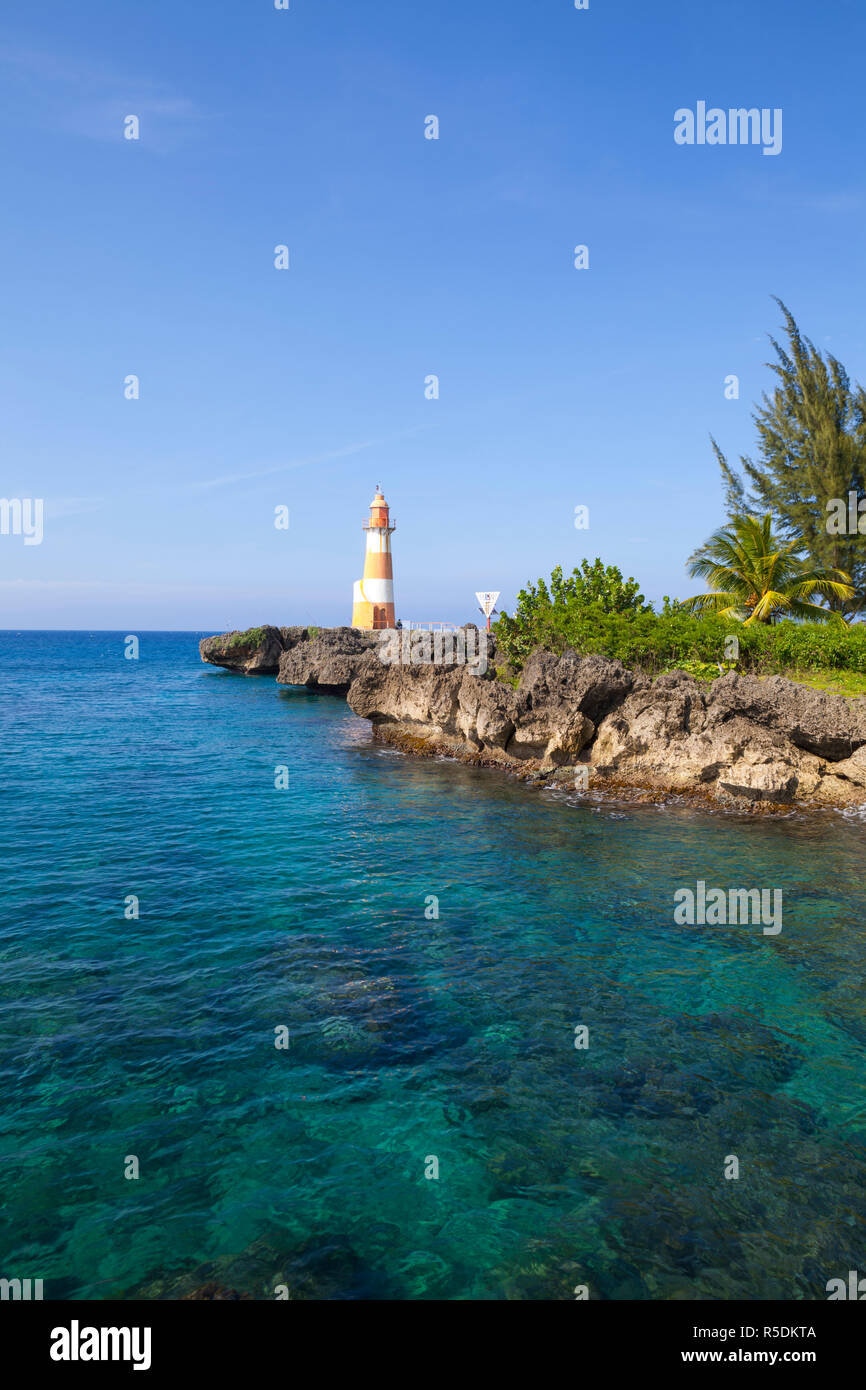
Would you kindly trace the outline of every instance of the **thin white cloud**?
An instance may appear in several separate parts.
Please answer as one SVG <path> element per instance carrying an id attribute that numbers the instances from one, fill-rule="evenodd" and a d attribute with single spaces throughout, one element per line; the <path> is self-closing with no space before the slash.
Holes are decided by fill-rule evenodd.
<path id="1" fill-rule="evenodd" d="M 95 63 L 86 56 L 61 54 L 7 46 L 0 48 L 0 68 L 11 110 L 15 109 L 14 95 L 17 87 L 19 100 L 18 115 L 23 122 L 90 139 L 114 141 L 122 138 L 124 116 L 136 114 L 142 123 L 142 140 L 149 125 L 148 147 L 159 152 L 207 117 L 194 101 L 170 91 L 163 82 L 110 69 L 109 63 Z"/>
<path id="2" fill-rule="evenodd" d="M 262 478 L 355 455 L 375 447 L 382 447 L 396 440 L 417 434 L 435 426 L 423 425 L 402 431 L 390 436 L 351 444 L 339 449 L 250 471 L 224 475 L 187 484 L 186 491 L 201 491 Z"/>
<path id="3" fill-rule="evenodd" d="M 105 498 L 80 498 L 76 497 L 62 498 L 54 498 L 46 496 L 44 500 L 44 510 L 46 518 L 54 520 L 69 516 L 73 516 L 91 513 L 102 509 L 105 504 Z"/>
<path id="4" fill-rule="evenodd" d="M 371 440 L 347 446 L 341 449 L 247 472 L 223 475 L 189 484 L 186 491 L 202 491 L 229 485 L 240 482 L 249 481 L 356 454 L 374 446 L 382 441 Z"/>

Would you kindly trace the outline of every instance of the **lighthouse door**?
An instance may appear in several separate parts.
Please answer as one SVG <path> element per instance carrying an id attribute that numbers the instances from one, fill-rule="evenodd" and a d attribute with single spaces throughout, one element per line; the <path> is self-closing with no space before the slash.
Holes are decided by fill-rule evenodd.
<path id="1" fill-rule="evenodd" d="M 385 607 L 374 606 L 373 615 L 373 629 L 383 629 L 387 627 L 387 613 Z"/>

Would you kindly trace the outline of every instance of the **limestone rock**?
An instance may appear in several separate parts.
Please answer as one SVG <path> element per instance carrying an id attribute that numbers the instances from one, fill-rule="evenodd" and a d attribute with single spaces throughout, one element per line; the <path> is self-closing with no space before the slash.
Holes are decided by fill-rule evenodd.
<path id="1" fill-rule="evenodd" d="M 371 661 L 377 664 L 376 649 L 380 642 L 376 634 L 349 627 L 316 630 L 307 639 L 286 649 L 279 663 L 277 678 L 279 684 L 301 685 L 331 693 L 345 693 L 364 665 Z"/>
<path id="2" fill-rule="evenodd" d="M 833 761 L 849 758 L 855 751 L 866 743 L 866 710 L 861 700 L 853 701 L 841 696 L 824 693 L 777 676 L 761 680 L 754 676 L 730 672 L 713 683 L 709 714 L 711 722 L 722 722 L 733 715 L 741 715 L 755 723 L 782 735 L 798 748 Z"/>
<path id="3" fill-rule="evenodd" d="M 243 632 L 234 631 L 202 640 L 199 645 L 200 654 L 203 661 L 228 669 L 250 674 L 276 674 L 283 653 L 306 638 L 308 629 L 301 627 L 289 627 L 279 628 L 266 625 Z"/>
<path id="4" fill-rule="evenodd" d="M 432 644 L 426 640 L 386 661 L 382 635 L 344 627 L 335 629 L 267 628 L 205 640 L 201 645 L 202 659 L 240 670 L 278 670 L 278 682 L 346 695 L 351 708 L 399 746 L 418 752 L 440 752 L 511 769 L 535 784 L 579 764 L 587 765 L 591 784 L 690 793 L 748 807 L 789 806 L 796 801 L 845 806 L 866 803 L 866 701 L 823 694 L 777 676 L 766 680 L 730 672 L 708 686 L 678 670 L 651 679 L 602 656 L 538 651 L 528 659 L 519 682 L 498 679 L 492 658 L 484 670 L 460 660 L 452 648 L 448 658 L 416 659 Z"/>
<path id="5" fill-rule="evenodd" d="M 721 789 L 735 797 L 743 797 L 751 801 L 769 801 L 783 804 L 792 800 L 798 785 L 797 773 L 790 763 L 780 760 L 758 762 L 742 759 L 719 773 L 718 782 Z"/>

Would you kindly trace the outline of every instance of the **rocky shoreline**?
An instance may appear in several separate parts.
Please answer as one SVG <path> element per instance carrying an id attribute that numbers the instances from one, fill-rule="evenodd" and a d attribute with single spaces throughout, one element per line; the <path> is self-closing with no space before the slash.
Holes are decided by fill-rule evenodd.
<path id="1" fill-rule="evenodd" d="M 652 678 L 599 655 L 535 651 L 516 680 L 497 661 L 493 638 L 489 638 L 486 669 L 451 652 L 430 651 L 430 634 L 403 634 L 402 655 L 390 660 L 383 636 L 350 628 L 266 627 L 204 639 L 200 644 L 201 660 L 247 674 L 275 674 L 278 683 L 345 697 L 353 712 L 371 721 L 375 734 L 411 755 L 450 756 L 472 764 L 504 769 L 528 782 L 637 801 L 661 801 L 672 795 L 705 806 L 771 814 L 815 807 L 848 808 L 866 803 L 866 701 L 821 693 L 778 676 L 764 679 L 731 671 L 708 685 L 678 670 Z"/>

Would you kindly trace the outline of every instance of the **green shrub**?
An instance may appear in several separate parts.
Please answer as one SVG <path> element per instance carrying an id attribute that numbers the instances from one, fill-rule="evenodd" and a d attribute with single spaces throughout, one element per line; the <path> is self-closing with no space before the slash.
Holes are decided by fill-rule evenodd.
<path id="1" fill-rule="evenodd" d="M 503 612 L 494 628 L 498 648 L 516 670 L 520 670 L 531 652 L 539 647 L 558 653 L 570 647 L 582 654 L 598 653 L 651 674 L 698 665 L 732 667 L 768 674 L 788 669 L 832 669 L 866 673 L 866 624 L 793 622 L 745 626 L 714 615 L 692 616 L 666 600 L 661 614 L 646 607 L 608 613 L 598 604 L 582 605 L 567 599 L 557 602 L 537 588 L 521 593 L 514 618 Z M 739 644 L 739 657 L 735 663 L 727 640 L 735 636 Z"/>
<path id="2" fill-rule="evenodd" d="M 495 668 L 495 677 L 498 682 L 508 684 L 515 688 L 519 685 L 519 674 L 515 673 L 509 664 L 497 665 Z"/>
<path id="3" fill-rule="evenodd" d="M 711 682 L 731 669 L 736 669 L 735 663 L 718 663 L 688 660 L 684 660 L 665 668 L 670 671 L 679 670 L 699 680 Z"/>
<path id="4" fill-rule="evenodd" d="M 241 633 L 235 633 L 226 645 L 230 648 L 241 646 L 253 646 L 257 645 L 263 641 L 265 636 L 265 631 L 263 627 L 253 628 Z"/>

